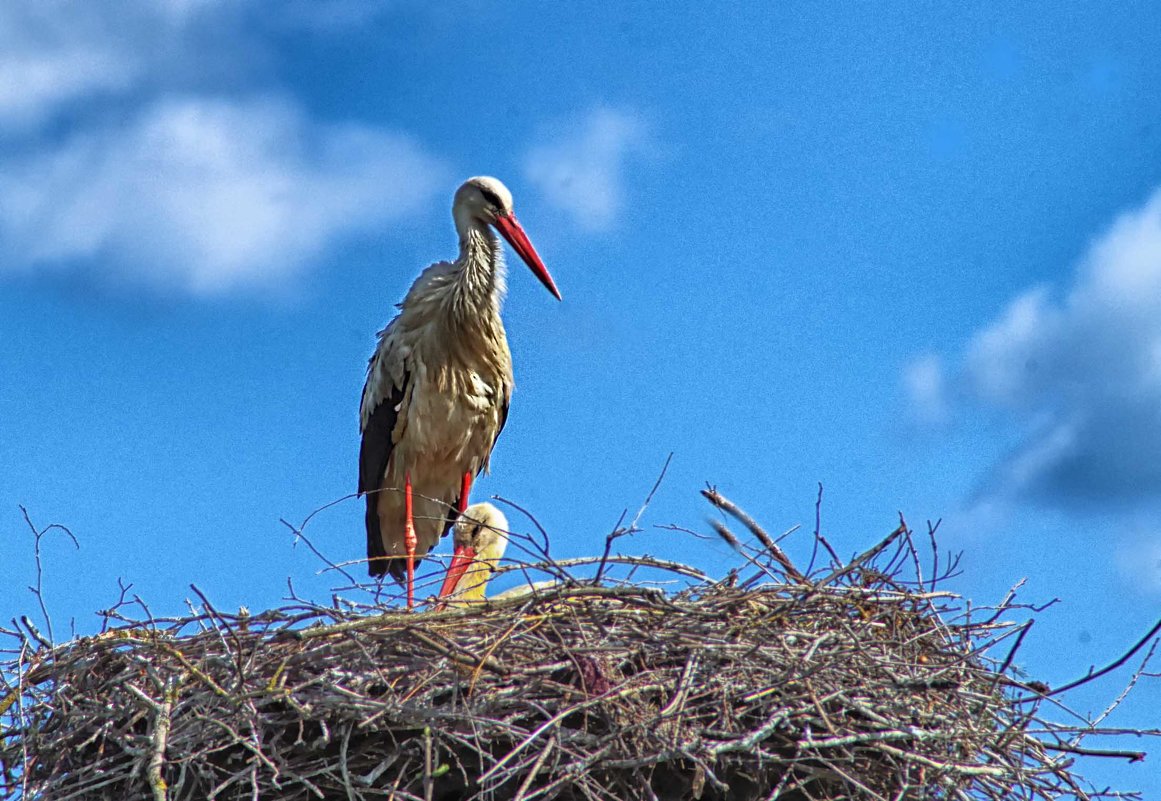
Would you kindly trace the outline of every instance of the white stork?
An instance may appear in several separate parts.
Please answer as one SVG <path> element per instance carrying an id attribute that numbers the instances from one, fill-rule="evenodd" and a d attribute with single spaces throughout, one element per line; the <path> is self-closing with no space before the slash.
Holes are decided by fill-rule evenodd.
<path id="1" fill-rule="evenodd" d="M 489 456 L 505 422 L 513 386 L 512 361 L 499 311 L 506 286 L 500 243 L 491 228 L 502 235 L 542 283 L 559 301 L 561 293 L 513 213 L 511 192 L 496 178 L 474 177 L 458 187 L 451 209 L 459 239 L 459 258 L 427 267 L 412 285 L 395 318 L 379 335 L 378 347 L 370 360 L 361 405 L 361 442 L 358 493 L 366 496 L 367 555 L 370 575 L 378 577 L 390 572 L 398 581 L 406 579 L 408 606 L 414 605 L 414 568 L 466 508 L 473 477 L 488 467 Z"/>
<path id="2" fill-rule="evenodd" d="M 465 603 L 479 602 L 485 600 L 487 584 L 503 556 L 508 544 L 508 523 L 504 514 L 492 504 L 480 503 L 468 507 L 455 522 L 453 530 L 454 555 L 439 595 L 442 600 Z"/>
<path id="3" fill-rule="evenodd" d="M 496 507 L 488 502 L 471 505 L 459 515 L 453 527 L 454 555 L 439 594 L 441 608 L 446 604 L 473 604 L 485 601 L 488 583 L 503 557 L 509 543 L 509 531 L 506 516 Z M 526 596 L 555 587 L 559 583 L 553 579 L 510 588 L 490 599 L 497 601 Z"/>

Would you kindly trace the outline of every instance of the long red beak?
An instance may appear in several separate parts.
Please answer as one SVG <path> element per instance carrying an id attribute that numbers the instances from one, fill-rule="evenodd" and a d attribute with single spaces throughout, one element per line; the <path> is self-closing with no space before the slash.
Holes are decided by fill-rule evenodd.
<path id="1" fill-rule="evenodd" d="M 476 559 L 476 552 L 468 546 L 457 546 L 455 550 L 444 581 L 439 593 L 439 598 L 445 598 L 451 595 L 456 589 L 464 574 Z"/>
<path id="2" fill-rule="evenodd" d="M 549 273 L 514 214 L 497 215 L 494 224 L 496 228 L 527 265 L 544 286 L 548 289 L 557 300 L 562 300 L 561 295 Z"/>

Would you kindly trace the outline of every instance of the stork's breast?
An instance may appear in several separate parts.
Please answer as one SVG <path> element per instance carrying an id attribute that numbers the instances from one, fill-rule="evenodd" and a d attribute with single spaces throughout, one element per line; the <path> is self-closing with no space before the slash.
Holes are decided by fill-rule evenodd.
<path id="1" fill-rule="evenodd" d="M 497 405 L 497 390 L 477 372 L 473 370 L 470 374 L 470 379 L 464 397 L 465 403 L 475 411 L 482 413 L 494 410 Z"/>
<path id="2" fill-rule="evenodd" d="M 452 461 L 456 463 L 481 461 L 489 452 L 499 426 L 499 393 L 496 386 L 477 371 L 464 371 L 449 381 L 428 380 L 417 383 L 407 411 L 407 429 L 410 446 L 427 458 Z"/>

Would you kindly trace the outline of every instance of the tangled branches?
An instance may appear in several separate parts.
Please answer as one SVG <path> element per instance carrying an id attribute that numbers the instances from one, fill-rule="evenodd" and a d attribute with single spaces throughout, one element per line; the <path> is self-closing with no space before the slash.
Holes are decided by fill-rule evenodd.
<path id="1" fill-rule="evenodd" d="M 712 490 L 706 496 L 753 532 L 761 547 L 749 549 L 720 520 L 715 526 L 745 557 L 749 567 L 720 582 L 687 579 L 695 570 L 632 557 L 601 558 L 597 578 L 573 575 L 551 587 L 472 608 L 410 614 L 384 608 L 378 614 L 296 605 L 254 616 L 221 614 L 208 603 L 185 619 L 133 621 L 54 648 L 23 646 L 4 668 L 10 702 L 0 730 L 0 786 L 21 798 L 90 801 L 134 799 L 491 799 L 1008 799 L 1092 798 L 1069 768 L 1085 737 L 1103 733 L 1088 723 L 1055 722 L 1067 713 L 1047 687 L 1014 679 L 1008 666 L 1026 627 L 1004 618 L 1019 610 L 1011 598 L 981 615 L 938 586 L 954 561 L 925 578 L 919 549 L 905 523 L 855 560 L 814 570 L 796 568 L 761 527 Z M 679 571 L 686 587 L 673 593 L 616 580 L 614 567 Z"/>

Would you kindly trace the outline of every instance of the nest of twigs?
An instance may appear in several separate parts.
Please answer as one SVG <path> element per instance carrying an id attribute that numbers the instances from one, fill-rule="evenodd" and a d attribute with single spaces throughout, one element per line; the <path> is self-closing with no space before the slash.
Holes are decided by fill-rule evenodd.
<path id="1" fill-rule="evenodd" d="M 185 619 L 127 622 L 50 649 L 26 640 L 4 671 L 10 689 L 0 733 L 0 788 L 28 800 L 224 799 L 706 799 L 979 799 L 1089 797 L 1069 768 L 1087 727 L 1052 723 L 1039 714 L 1049 689 L 1015 679 L 1008 668 L 1021 625 L 1001 619 L 1014 605 L 968 613 L 959 599 L 926 580 L 910 532 L 903 525 L 872 549 L 851 561 L 801 573 L 772 542 L 744 553 L 748 567 L 723 581 L 697 581 L 669 591 L 611 580 L 603 560 L 598 579 L 573 577 L 558 567 L 557 587 L 469 609 L 371 614 L 297 604 L 255 616 L 223 614 L 207 604 Z"/>

